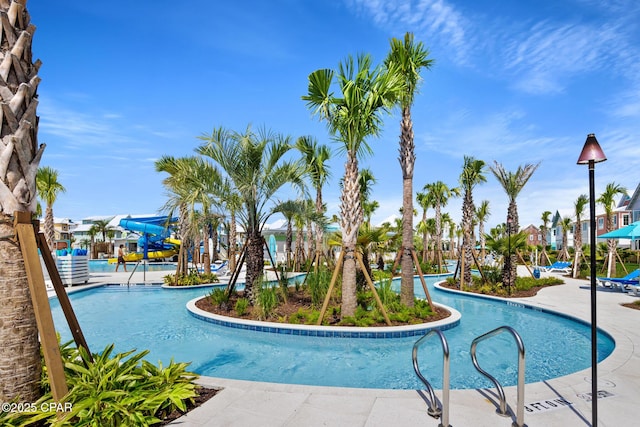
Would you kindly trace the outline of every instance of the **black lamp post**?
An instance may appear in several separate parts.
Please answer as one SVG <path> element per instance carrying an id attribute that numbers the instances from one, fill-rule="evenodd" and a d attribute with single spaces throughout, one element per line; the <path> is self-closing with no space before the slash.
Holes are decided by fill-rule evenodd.
<path id="1" fill-rule="evenodd" d="M 590 278 L 591 284 L 590 288 L 591 306 L 592 376 L 591 380 L 592 384 L 592 426 L 597 427 L 597 338 L 596 307 L 596 231 L 595 204 L 594 175 L 595 163 L 601 162 L 607 159 L 598 142 L 594 134 L 589 134 L 587 138 L 579 158 L 576 164 L 588 164 L 589 172 L 589 183 L 590 231 Z"/>

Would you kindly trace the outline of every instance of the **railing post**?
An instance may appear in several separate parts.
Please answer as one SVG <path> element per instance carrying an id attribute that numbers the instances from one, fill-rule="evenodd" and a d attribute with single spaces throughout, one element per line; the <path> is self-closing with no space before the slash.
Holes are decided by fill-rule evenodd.
<path id="1" fill-rule="evenodd" d="M 449 403 L 450 381 L 450 356 L 448 344 L 445 335 L 438 329 L 433 329 L 420 338 L 413 346 L 412 355 L 413 366 L 416 374 L 423 383 L 427 389 L 431 403 L 427 411 L 429 415 L 435 418 L 441 418 L 441 422 L 438 427 L 451 427 L 449 423 Z M 424 377 L 420 371 L 418 361 L 418 349 L 427 339 L 436 334 L 439 336 L 442 345 L 443 355 L 443 378 L 442 382 L 443 388 L 442 408 L 438 408 L 434 391 L 428 380 Z"/>
<path id="2" fill-rule="evenodd" d="M 519 334 L 512 328 L 508 326 L 501 326 L 474 339 L 471 345 L 471 356 L 474 367 L 483 375 L 493 382 L 498 392 L 500 402 L 497 413 L 502 416 L 509 416 L 507 408 L 506 399 L 503 388 L 497 380 L 487 372 L 480 367 L 477 361 L 476 352 L 477 344 L 482 341 L 504 332 L 509 332 L 515 339 L 518 349 L 518 370 L 517 391 L 516 420 L 513 424 L 514 427 L 524 427 L 524 396 L 525 374 L 525 350 L 523 342 Z"/>

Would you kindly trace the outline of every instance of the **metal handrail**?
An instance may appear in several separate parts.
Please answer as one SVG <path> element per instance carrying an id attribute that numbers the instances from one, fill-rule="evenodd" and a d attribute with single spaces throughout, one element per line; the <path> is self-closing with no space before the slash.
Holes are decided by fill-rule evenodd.
<path id="1" fill-rule="evenodd" d="M 507 410 L 506 400 L 503 388 L 497 380 L 479 366 L 476 355 L 476 348 L 478 343 L 484 340 L 505 332 L 509 332 L 515 339 L 518 349 L 518 370 L 517 393 L 517 407 L 516 422 L 512 424 L 517 427 L 524 427 L 524 395 L 525 373 L 525 350 L 523 342 L 519 334 L 512 328 L 508 326 L 501 326 L 474 339 L 471 345 L 471 356 L 474 367 L 483 375 L 493 382 L 497 389 L 500 401 L 497 413 L 502 416 L 510 416 Z"/>
<path id="2" fill-rule="evenodd" d="M 448 343 L 443 333 L 438 329 L 433 329 L 420 338 L 413 346 L 412 355 L 413 367 L 416 374 L 424 384 L 429 394 L 430 400 L 430 406 L 427 411 L 429 415 L 435 418 L 441 417 L 441 422 L 438 427 L 451 427 L 449 424 L 449 402 L 450 380 L 449 367 L 450 357 Z M 442 409 L 438 408 L 434 391 L 428 380 L 424 377 L 420 371 L 418 363 L 418 347 L 434 334 L 438 335 L 442 344 L 443 354 L 443 378 L 442 387 L 443 391 L 442 404 Z"/>

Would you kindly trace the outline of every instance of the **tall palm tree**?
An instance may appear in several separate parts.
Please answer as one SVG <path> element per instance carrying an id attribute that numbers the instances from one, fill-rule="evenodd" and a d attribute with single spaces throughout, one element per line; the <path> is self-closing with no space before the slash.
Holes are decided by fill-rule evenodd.
<path id="1" fill-rule="evenodd" d="M 66 192 L 65 188 L 58 180 L 58 171 L 50 167 L 46 166 L 38 168 L 36 176 L 36 186 L 40 197 L 46 204 L 46 210 L 43 227 L 45 238 L 50 251 L 55 251 L 55 236 L 54 223 L 53 206 L 59 194 Z"/>
<path id="2" fill-rule="evenodd" d="M 288 184 L 306 194 L 306 188 L 303 180 L 305 169 L 301 163 L 296 161 L 286 160 L 289 152 L 293 147 L 289 137 L 263 129 L 255 133 L 250 126 L 242 133 L 226 130 L 222 128 L 215 129 L 210 135 L 203 135 L 199 138 L 203 141 L 196 151 L 214 161 L 227 176 L 242 201 L 242 209 L 236 213 L 245 229 L 247 237 L 246 248 L 246 272 L 245 295 L 251 302 L 255 301 L 254 289 L 262 277 L 264 265 L 262 229 L 273 212 L 272 208 L 266 205 L 273 203 L 277 192 Z"/>
<path id="3" fill-rule="evenodd" d="M 459 196 L 460 193 L 458 188 L 449 188 L 443 181 L 436 181 L 436 182 L 425 185 L 425 188 L 431 195 L 432 200 L 435 211 L 435 259 L 438 265 L 438 272 L 441 272 L 443 267 L 442 250 L 442 216 L 441 211 L 443 206 L 445 206 L 450 198 L 455 196 Z"/>
<path id="4" fill-rule="evenodd" d="M 547 238 L 547 234 L 549 230 L 549 225 L 551 221 L 552 213 L 551 211 L 544 211 L 541 216 L 542 223 L 540 227 L 542 238 L 542 250 L 541 257 L 540 261 L 541 265 L 550 265 L 551 263 L 547 253 L 546 248 L 548 244 Z"/>
<path id="5" fill-rule="evenodd" d="M 415 147 L 411 108 L 421 80 L 420 72 L 424 69 L 428 69 L 432 66 L 434 61 L 428 57 L 429 51 L 422 42 L 414 42 L 414 34 L 407 32 L 403 40 L 394 38 L 390 39 L 390 51 L 385 61 L 388 68 L 393 67 L 404 82 L 404 88 L 397 102 L 402 110 L 401 131 L 399 145 L 399 158 L 403 179 L 403 217 L 401 275 L 401 302 L 408 306 L 414 306 L 413 253 L 414 249 L 413 236 L 413 179 L 415 160 Z"/>
<path id="6" fill-rule="evenodd" d="M 355 315 L 356 303 L 356 265 L 354 255 L 358 231 L 363 221 L 363 214 L 360 202 L 360 192 L 358 178 L 358 157 L 371 150 L 366 142 L 366 138 L 378 136 L 382 126 L 382 113 L 389 112 L 403 89 L 403 83 L 396 72 L 380 67 L 372 67 L 371 56 L 361 54 L 355 61 L 350 55 L 345 61 L 341 62 L 337 73 L 329 69 L 316 70 L 309 75 L 308 94 L 302 97 L 312 111 L 327 123 L 330 133 L 343 144 L 347 159 L 345 164 L 344 183 L 341 199 L 341 221 L 343 250 L 346 254 L 343 264 L 342 287 L 342 308 L 341 313 L 342 317 Z M 335 76 L 341 96 L 335 96 L 332 87 Z"/>
<path id="7" fill-rule="evenodd" d="M 285 264 L 287 269 L 292 269 L 293 245 L 293 222 L 294 218 L 302 209 L 302 204 L 300 200 L 288 200 L 278 203 L 273 209 L 272 211 L 280 213 L 284 216 L 287 224 L 285 240 Z"/>
<path id="8" fill-rule="evenodd" d="M 462 171 L 459 179 L 460 187 L 463 193 L 462 214 L 462 220 L 461 227 L 463 240 L 461 257 L 464 259 L 464 268 L 462 272 L 462 278 L 464 283 L 471 284 L 471 269 L 473 261 L 473 255 L 472 250 L 475 245 L 472 239 L 472 234 L 473 222 L 475 215 L 475 207 L 473 201 L 473 189 L 480 184 L 486 182 L 485 169 L 485 162 L 477 159 L 471 156 L 465 156 Z"/>
<path id="9" fill-rule="evenodd" d="M 486 256 L 486 237 L 484 229 L 484 225 L 487 219 L 491 215 L 490 209 L 490 205 L 488 200 L 483 200 L 477 208 L 475 213 L 478 224 L 478 232 L 480 239 L 481 254 L 480 255 L 480 263 L 484 265 L 484 260 Z"/>
<path id="10" fill-rule="evenodd" d="M 574 278 L 578 277 L 580 270 L 579 266 L 580 264 L 580 259 L 582 255 L 582 217 L 589 202 L 589 197 L 585 194 L 581 194 L 574 203 L 574 212 L 576 220 L 575 224 L 574 243 L 575 254 L 572 275 Z"/>
<path id="11" fill-rule="evenodd" d="M 571 258 L 568 249 L 568 233 L 574 223 L 570 217 L 564 217 L 560 219 L 559 224 L 562 231 L 562 248 L 557 258 L 561 261 L 567 261 Z"/>
<path id="12" fill-rule="evenodd" d="M 189 219 L 190 218 L 189 211 L 188 199 L 190 195 L 189 178 L 192 169 L 191 164 L 197 160 L 193 157 L 183 157 L 177 158 L 173 156 L 163 156 L 155 162 L 155 170 L 158 172 L 165 172 L 169 174 L 162 182 L 169 194 L 168 200 L 163 207 L 163 210 L 168 211 L 169 217 L 173 217 L 175 211 L 178 210 L 178 235 L 181 241 L 178 257 L 178 264 L 176 270 L 176 280 L 181 276 L 187 275 L 188 269 L 188 249 L 191 245 L 191 239 Z"/>
<path id="13" fill-rule="evenodd" d="M 325 208 L 323 203 L 322 190 L 323 187 L 331 176 L 330 168 L 328 162 L 331 156 L 331 151 L 327 145 L 319 145 L 315 138 L 308 136 L 304 136 L 296 139 L 296 148 L 302 153 L 304 161 L 307 166 L 307 174 L 311 182 L 311 186 L 316 190 L 315 205 L 316 213 L 319 218 L 323 216 Z M 319 257 L 322 252 L 322 246 L 324 230 L 320 223 L 316 221 L 315 228 L 315 254 Z"/>
<path id="14" fill-rule="evenodd" d="M 429 189 L 426 186 L 423 188 L 424 192 L 418 192 L 416 195 L 416 200 L 418 204 L 422 209 L 422 217 L 420 222 L 426 224 L 427 218 L 427 212 L 429 207 L 434 207 L 433 194 L 427 190 Z M 428 236 L 428 232 L 426 227 L 421 227 L 422 235 L 422 242 L 423 248 L 421 256 L 422 262 L 427 262 Z"/>
<path id="15" fill-rule="evenodd" d="M 3 119 L 0 123 L 0 135 L 2 150 L 0 157 L 0 236 L 11 236 L 15 234 L 13 216 L 15 212 L 34 212 L 37 204 L 36 181 L 37 170 L 44 150 L 44 144 L 39 145 L 37 140 L 39 119 L 36 114 L 38 102 L 37 90 L 40 80 L 38 73 L 41 62 L 32 60 L 32 38 L 35 30 L 24 2 L 5 0 L 0 3 L 2 41 L 0 45 L 0 52 L 4 60 L 0 64 L 1 90 Z M 11 239 L 0 239 L 0 318 L 0 367 L 0 401 L 7 402 L 19 397 L 22 402 L 35 402 L 40 393 L 40 349 L 36 319 L 31 299 L 25 266 L 20 247 Z"/>
<path id="16" fill-rule="evenodd" d="M 605 224 L 606 232 L 609 232 L 613 230 L 613 212 L 615 208 L 615 197 L 618 195 L 627 195 L 627 188 L 613 182 L 607 184 L 604 191 L 596 201 L 602 205 L 605 211 Z M 608 277 L 612 277 L 616 270 L 616 261 L 615 257 L 617 242 L 615 239 L 608 239 L 607 243 L 609 251 L 607 258 L 607 263 L 608 269 L 607 271 Z"/>
<path id="17" fill-rule="evenodd" d="M 519 166 L 515 172 L 508 171 L 498 162 L 494 160 L 494 165 L 489 167 L 491 171 L 503 188 L 509 200 L 506 223 L 508 228 L 507 233 L 519 233 L 519 220 L 516 199 L 526 184 L 540 164 L 526 164 L 523 166 Z M 509 290 L 514 286 L 517 275 L 517 258 L 516 254 L 510 254 L 505 263 L 503 269 L 503 283 Z"/>

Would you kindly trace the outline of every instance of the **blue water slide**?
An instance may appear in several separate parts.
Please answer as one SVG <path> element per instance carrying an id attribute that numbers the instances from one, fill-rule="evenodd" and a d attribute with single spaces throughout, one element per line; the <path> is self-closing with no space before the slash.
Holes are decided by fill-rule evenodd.
<path id="1" fill-rule="evenodd" d="M 140 233 L 144 233 L 162 237 L 163 239 L 169 237 L 170 231 L 165 225 L 167 222 L 168 216 L 161 216 L 159 217 L 152 217 L 130 218 L 120 220 L 120 226 L 128 230 Z M 178 218 L 171 218 L 170 222 L 174 222 Z"/>
<path id="2" fill-rule="evenodd" d="M 170 237 L 171 230 L 166 227 L 168 216 L 158 216 L 156 217 L 145 217 L 121 219 L 119 225 L 128 230 L 143 234 L 138 241 L 138 246 L 154 250 L 170 249 L 172 245 L 162 243 L 166 238 Z M 175 222 L 178 218 L 171 218 L 169 222 Z"/>

